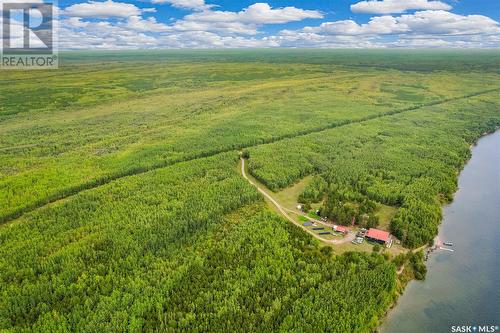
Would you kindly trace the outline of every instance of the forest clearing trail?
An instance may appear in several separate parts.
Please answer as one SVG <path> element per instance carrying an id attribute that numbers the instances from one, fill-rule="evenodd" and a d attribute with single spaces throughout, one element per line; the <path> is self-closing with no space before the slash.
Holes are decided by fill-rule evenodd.
<path id="1" fill-rule="evenodd" d="M 399 109 L 389 112 L 381 114 L 376 114 L 359 119 L 327 124 L 320 127 L 307 129 L 297 132 L 262 140 L 256 144 L 242 144 L 216 150 L 212 151 L 203 151 L 192 154 L 176 160 L 165 160 L 150 166 L 140 166 L 130 169 L 121 171 L 101 177 L 79 185 L 71 186 L 51 195 L 47 198 L 41 198 L 39 201 L 13 211 L 4 215 L 0 215 L 0 225 L 8 223 L 36 210 L 71 197 L 79 193 L 99 187 L 123 178 L 143 174 L 152 171 L 169 167 L 184 162 L 188 162 L 204 158 L 212 157 L 220 154 L 238 151 L 244 149 L 251 148 L 317 133 L 332 129 L 350 125 L 363 123 L 371 120 L 388 117 L 403 113 L 416 111 L 426 107 L 434 106 L 490 93 L 500 91 L 500 87 L 479 91 L 465 95 L 447 98 L 423 104 L 418 104 L 408 108 Z"/>
<path id="2" fill-rule="evenodd" d="M 271 202 L 286 219 L 302 229 L 323 243 L 328 244 L 341 244 L 352 241 L 353 237 L 347 236 L 342 239 L 336 240 L 327 240 L 322 238 L 317 234 L 303 226 L 303 225 L 291 217 L 287 212 L 288 211 L 295 213 L 293 214 L 298 214 L 290 210 L 281 206 L 272 196 L 259 186 L 247 176 L 245 168 L 245 159 L 240 157 L 241 165 L 241 173 L 244 179 L 245 179 L 253 186 L 267 199 Z"/>

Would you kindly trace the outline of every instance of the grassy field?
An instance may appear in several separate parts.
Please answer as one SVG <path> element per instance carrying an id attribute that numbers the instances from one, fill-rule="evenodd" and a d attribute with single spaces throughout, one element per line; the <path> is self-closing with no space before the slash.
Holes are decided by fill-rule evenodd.
<path id="1" fill-rule="evenodd" d="M 272 190 L 286 206 L 293 208 L 298 197 L 309 199 L 314 206 L 327 207 L 338 199 L 360 208 L 374 204 L 382 226 L 389 227 L 409 247 L 421 245 L 435 234 L 440 218 L 440 207 L 455 191 L 457 174 L 469 156 L 469 146 L 484 132 L 500 126 L 500 53 L 496 51 L 333 51 L 319 50 L 229 51 L 180 51 L 63 53 L 59 71 L 3 72 L 0 81 L 0 305 L 0 330 L 27 331 L 277 331 L 372 331 L 396 297 L 396 265 L 391 259 L 398 253 L 371 254 L 371 246 L 365 245 L 355 254 L 349 244 L 332 252 L 269 209 L 257 191 L 238 173 L 238 150 L 249 151 L 249 171 Z"/>
<path id="2" fill-rule="evenodd" d="M 298 199 L 300 195 L 310 183 L 313 178 L 309 176 L 302 179 L 298 182 L 276 193 L 275 194 L 275 198 L 285 207 L 289 209 L 296 209 L 297 205 L 300 201 Z"/>

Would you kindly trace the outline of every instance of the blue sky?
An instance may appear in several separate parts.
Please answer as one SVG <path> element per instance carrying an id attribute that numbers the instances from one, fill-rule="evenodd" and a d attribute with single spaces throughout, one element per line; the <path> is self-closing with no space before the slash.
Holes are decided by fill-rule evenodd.
<path id="1" fill-rule="evenodd" d="M 146 0 L 138 1 L 116 0 L 59 0 L 60 49 L 130 49 L 153 48 L 235 48 L 252 47 L 387 48 L 433 48 L 438 47 L 451 48 L 496 48 L 500 46 L 500 0 L 492 0 L 318 0 L 271 0 L 267 1 L 231 0 Z"/>

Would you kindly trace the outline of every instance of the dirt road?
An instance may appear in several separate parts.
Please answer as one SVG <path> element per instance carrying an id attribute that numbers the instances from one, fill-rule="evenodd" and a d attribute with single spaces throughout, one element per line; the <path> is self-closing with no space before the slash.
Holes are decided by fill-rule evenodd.
<path id="1" fill-rule="evenodd" d="M 291 211 L 290 210 L 281 206 L 273 197 L 260 187 L 254 182 L 246 175 L 245 166 L 245 159 L 241 158 L 241 173 L 244 178 L 252 185 L 257 188 L 257 190 L 275 206 L 282 215 L 282 216 L 314 237 L 324 243 L 329 244 L 340 244 L 352 241 L 354 238 L 354 234 L 351 233 L 342 239 L 336 240 L 327 240 L 322 238 L 317 234 L 303 226 L 303 225 L 291 217 L 286 211 Z"/>

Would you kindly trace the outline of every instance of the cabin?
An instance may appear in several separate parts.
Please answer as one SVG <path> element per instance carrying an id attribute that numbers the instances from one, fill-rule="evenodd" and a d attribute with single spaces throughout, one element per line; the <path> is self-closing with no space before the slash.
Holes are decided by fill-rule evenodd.
<path id="1" fill-rule="evenodd" d="M 334 225 L 333 228 L 334 231 L 337 232 L 344 234 L 344 235 L 348 233 L 348 229 L 344 226 L 342 226 Z"/>
<path id="2" fill-rule="evenodd" d="M 392 245 L 392 240 L 391 236 L 389 232 L 373 228 L 370 228 L 366 234 L 365 237 L 367 240 L 381 244 L 386 246 L 389 247 Z"/>

